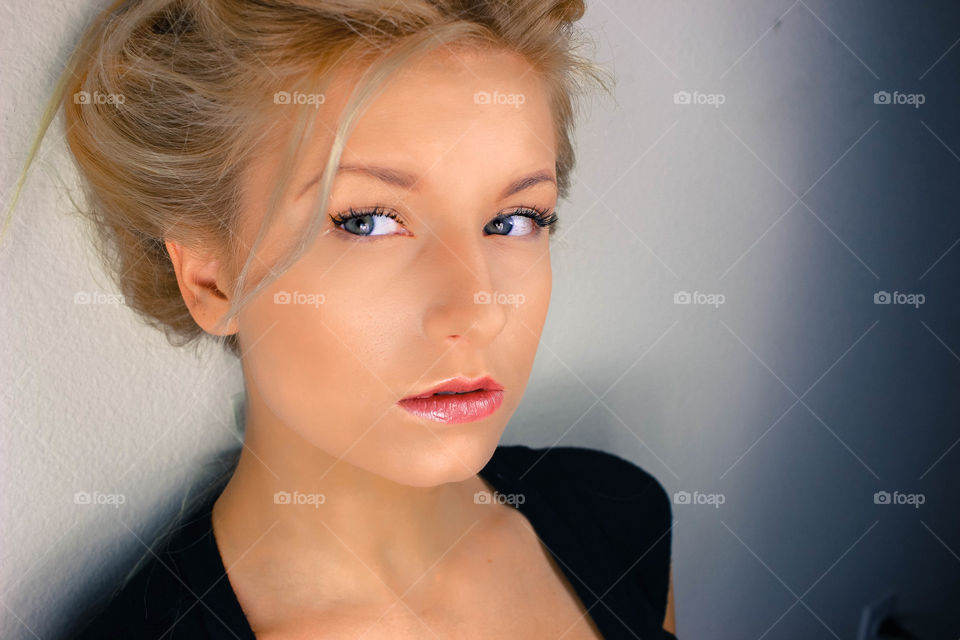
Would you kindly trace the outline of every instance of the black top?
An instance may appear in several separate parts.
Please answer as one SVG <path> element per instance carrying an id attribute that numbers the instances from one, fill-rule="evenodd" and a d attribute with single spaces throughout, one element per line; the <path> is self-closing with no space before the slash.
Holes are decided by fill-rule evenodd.
<path id="1" fill-rule="evenodd" d="M 672 520 L 670 498 L 658 481 L 636 465 L 610 453 L 579 447 L 530 448 L 522 445 L 499 446 L 479 474 L 500 494 L 523 494 L 523 501 L 514 505 L 528 520 L 563 572 L 605 638 L 626 638 L 645 640 L 677 640 L 662 628 L 669 580 Z M 76 637 L 80 640 L 147 639 L 256 639 L 229 583 L 212 531 L 211 510 L 219 492 L 212 492 L 148 561 Z"/>

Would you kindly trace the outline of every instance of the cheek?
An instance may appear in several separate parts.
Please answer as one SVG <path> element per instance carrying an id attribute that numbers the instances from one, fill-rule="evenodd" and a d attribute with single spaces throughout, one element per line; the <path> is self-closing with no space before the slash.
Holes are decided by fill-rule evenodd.
<path id="1" fill-rule="evenodd" d="M 345 284 L 335 287 L 314 277 L 303 277 L 291 269 L 241 311 L 240 322 L 245 374 L 256 387 L 267 408 L 281 422 L 315 444 L 328 449 L 338 449 L 337 440 L 354 442 L 358 434 L 348 432 L 353 425 L 367 426 L 391 407 L 395 400 L 387 387 L 392 374 L 381 367 L 400 338 L 397 326 L 389 323 L 390 313 L 370 306 L 380 302 L 345 279 Z"/>
<path id="2" fill-rule="evenodd" d="M 518 379 L 515 383 L 523 386 L 531 370 L 538 348 L 549 306 L 552 286 L 552 276 L 549 256 L 544 256 L 539 262 L 527 264 L 524 268 L 512 273 L 500 290 L 512 292 L 514 297 L 507 296 L 503 298 L 509 318 L 502 335 L 496 340 L 495 355 L 504 370 L 516 372 Z"/>
<path id="3" fill-rule="evenodd" d="M 535 341 L 539 340 L 549 305 L 552 289 L 552 271 L 549 253 L 532 263 L 521 271 L 522 275 L 517 285 L 517 289 L 522 292 L 523 298 L 522 304 L 518 305 L 516 310 L 521 320 L 531 332 L 535 334 Z"/>

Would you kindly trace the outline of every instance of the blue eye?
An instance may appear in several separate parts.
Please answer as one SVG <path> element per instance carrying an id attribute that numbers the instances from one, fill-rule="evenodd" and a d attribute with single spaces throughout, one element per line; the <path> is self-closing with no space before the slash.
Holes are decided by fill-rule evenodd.
<path id="1" fill-rule="evenodd" d="M 361 211 L 356 211 L 351 208 L 346 214 L 338 214 L 330 217 L 335 226 L 351 234 L 361 236 L 389 235 L 394 233 L 401 227 L 402 222 L 396 214 L 379 207 L 371 210 Z"/>
<path id="2" fill-rule="evenodd" d="M 488 223 L 484 228 L 484 232 L 489 235 L 524 236 L 535 232 L 544 227 L 551 227 L 558 219 L 556 213 L 549 213 L 547 209 L 524 207 L 507 214 L 500 214 Z"/>

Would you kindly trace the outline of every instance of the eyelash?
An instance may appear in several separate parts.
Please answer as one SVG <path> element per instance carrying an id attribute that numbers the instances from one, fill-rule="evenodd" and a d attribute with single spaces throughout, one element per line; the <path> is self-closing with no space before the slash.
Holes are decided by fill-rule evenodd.
<path id="1" fill-rule="evenodd" d="M 348 221 L 352 219 L 372 215 L 382 215 L 393 219 L 403 224 L 403 220 L 395 213 L 387 210 L 379 206 L 372 209 L 362 210 L 357 210 L 350 208 L 345 212 L 338 213 L 334 215 L 329 216 L 334 225 L 340 227 Z"/>
<path id="2" fill-rule="evenodd" d="M 558 215 L 547 208 L 520 205 L 517 209 L 505 214 L 499 214 L 493 218 L 491 222 L 498 219 L 506 219 L 517 215 L 530 218 L 540 228 L 549 227 L 558 221 Z M 350 208 L 346 211 L 329 216 L 334 225 L 339 228 L 351 219 L 367 216 L 375 216 L 380 215 L 388 217 L 406 226 L 402 218 L 394 212 L 386 210 L 382 205 L 371 209 L 357 210 Z"/>
<path id="3" fill-rule="evenodd" d="M 532 219 L 537 226 L 543 228 L 547 228 L 557 222 L 558 218 L 556 212 L 551 212 L 546 208 L 527 206 L 520 206 L 515 210 L 508 213 L 496 216 L 493 220 L 500 219 L 505 219 L 515 215 L 519 215 Z"/>

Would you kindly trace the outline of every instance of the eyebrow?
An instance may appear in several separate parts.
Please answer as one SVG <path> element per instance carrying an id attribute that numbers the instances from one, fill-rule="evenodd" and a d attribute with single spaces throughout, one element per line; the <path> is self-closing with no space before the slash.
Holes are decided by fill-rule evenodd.
<path id="1" fill-rule="evenodd" d="M 419 177 L 409 173 L 386 167 L 367 165 L 341 164 L 338 168 L 338 172 L 359 173 L 407 190 L 417 191 L 416 187 Z M 501 193 L 499 199 L 505 199 L 515 194 L 544 182 L 556 184 L 556 180 L 548 170 L 541 170 L 517 179 L 510 183 Z M 319 176 L 304 188 L 304 192 L 317 182 Z"/>

